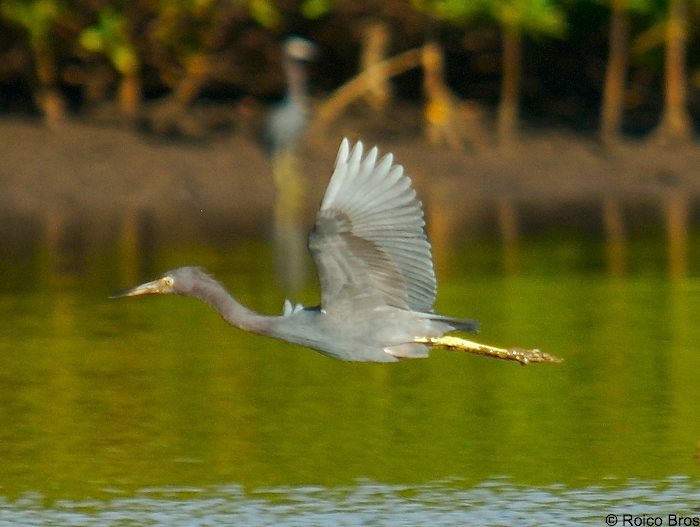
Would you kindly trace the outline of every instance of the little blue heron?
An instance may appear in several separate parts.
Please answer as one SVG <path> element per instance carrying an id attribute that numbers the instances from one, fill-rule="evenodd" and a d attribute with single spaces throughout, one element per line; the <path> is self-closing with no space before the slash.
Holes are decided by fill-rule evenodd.
<path id="1" fill-rule="evenodd" d="M 182 267 L 166 273 L 160 278 L 113 295 L 128 296 L 171 293 L 199 298 L 214 307 L 227 322 L 242 329 L 309 347 L 335 358 L 351 361 L 390 362 L 405 358 L 427 357 L 429 345 L 415 342 L 417 338 L 433 339 L 455 330 L 477 332 L 478 321 L 441 316 L 432 310 L 436 294 L 436 281 L 429 243 L 425 233 L 422 206 L 403 167 L 393 163 L 393 154 L 387 154 L 378 160 L 378 149 L 373 147 L 364 157 L 362 142 L 353 146 L 344 138 L 339 150 L 334 170 L 308 241 L 310 250 L 317 266 L 321 289 L 321 305 L 314 307 L 293 306 L 287 299 L 281 316 L 266 316 L 249 310 L 234 299 L 219 282 L 197 267 Z"/>

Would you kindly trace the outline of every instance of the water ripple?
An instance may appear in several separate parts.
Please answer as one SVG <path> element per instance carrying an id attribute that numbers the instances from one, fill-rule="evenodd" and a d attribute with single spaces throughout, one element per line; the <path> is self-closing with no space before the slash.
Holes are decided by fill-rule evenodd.
<path id="1" fill-rule="evenodd" d="M 104 527 L 149 526 L 187 527 L 220 525 L 301 527 L 316 526 L 350 527 L 361 526 L 399 527 L 425 525 L 452 527 L 462 525 L 503 526 L 547 526 L 604 525 L 606 516 L 611 513 L 621 519 L 623 514 L 663 517 L 665 526 L 669 514 L 699 517 L 700 481 L 680 476 L 657 482 L 631 481 L 617 487 L 600 485 L 574 489 L 561 486 L 532 487 L 513 484 L 506 480 L 492 480 L 471 488 L 455 488 L 454 482 L 438 482 L 424 486 L 388 485 L 365 481 L 351 487 L 326 488 L 318 486 L 263 488 L 248 492 L 238 485 L 209 488 L 147 488 L 130 497 L 75 502 L 63 500 L 46 505 L 42 496 L 33 494 L 14 500 L 0 498 L 0 526 L 68 525 L 77 527 L 99 525 Z"/>

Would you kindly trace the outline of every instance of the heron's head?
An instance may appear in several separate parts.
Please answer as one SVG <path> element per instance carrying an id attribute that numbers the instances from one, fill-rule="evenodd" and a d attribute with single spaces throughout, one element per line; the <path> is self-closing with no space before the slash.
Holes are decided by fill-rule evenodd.
<path id="1" fill-rule="evenodd" d="M 302 62 L 310 62 L 316 59 L 318 52 L 318 47 L 312 42 L 304 38 L 297 36 L 291 36 L 284 41 L 283 50 L 284 54 L 290 59 Z"/>
<path id="2" fill-rule="evenodd" d="M 146 295 L 167 294 L 189 294 L 195 284 L 212 279 L 203 270 L 197 267 L 181 267 L 168 272 L 157 279 L 122 291 L 119 291 L 111 295 L 111 298 Z"/>

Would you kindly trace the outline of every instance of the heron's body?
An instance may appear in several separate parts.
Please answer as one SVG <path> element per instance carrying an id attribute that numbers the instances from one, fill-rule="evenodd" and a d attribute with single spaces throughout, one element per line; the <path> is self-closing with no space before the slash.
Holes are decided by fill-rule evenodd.
<path id="1" fill-rule="evenodd" d="M 421 313 L 385 305 L 375 307 L 368 311 L 346 313 L 342 308 L 325 311 L 318 306 L 312 307 L 294 306 L 287 302 L 283 315 L 267 316 L 256 313 L 239 304 L 222 285 L 198 267 L 184 267 L 167 274 L 181 284 L 180 294 L 199 298 L 218 310 L 227 322 L 244 330 L 266 335 L 314 349 L 328 356 L 342 360 L 372 362 L 392 362 L 402 358 L 428 357 L 428 345 L 413 343 L 415 336 L 438 337 L 455 329 L 475 330 L 475 323 L 470 320 L 454 320 L 432 313 Z M 147 294 L 149 285 L 158 286 L 162 279 L 137 287 L 135 294 Z"/>
<path id="2" fill-rule="evenodd" d="M 321 305 L 313 308 L 293 307 L 288 301 L 281 316 L 260 315 L 242 306 L 215 280 L 197 267 L 185 267 L 173 270 L 159 279 L 128 290 L 118 296 L 163 293 L 173 293 L 200 298 L 214 307 L 229 323 L 243 329 L 315 349 L 334 358 L 351 361 L 391 362 L 404 358 L 427 357 L 428 345 L 416 343 L 416 338 L 435 338 L 455 330 L 475 332 L 479 326 L 475 320 L 446 317 L 433 312 L 436 284 L 430 245 L 425 234 L 422 206 L 401 166 L 393 164 L 393 156 L 389 154 L 378 160 L 377 148 L 373 148 L 364 156 L 361 142 L 351 148 L 345 139 L 340 148 L 335 168 L 309 238 L 309 248 L 317 266 L 321 289 Z"/>
<path id="3" fill-rule="evenodd" d="M 310 114 L 307 91 L 307 78 L 306 63 L 314 59 L 316 52 L 316 46 L 307 40 L 299 37 L 291 37 L 284 42 L 282 58 L 286 83 L 286 92 L 282 100 L 274 107 L 267 120 L 265 134 L 266 145 L 273 154 L 294 150 L 302 138 L 308 122 Z"/>
<path id="4" fill-rule="evenodd" d="M 341 313 L 325 312 L 317 308 L 307 308 L 271 320 L 271 335 L 304 346 L 315 349 L 328 356 L 344 360 L 374 362 L 392 362 L 402 358 L 428 357 L 428 346 L 413 343 L 414 338 L 419 335 L 436 337 L 454 329 L 447 324 L 421 317 L 420 314 L 388 306 L 374 308 L 369 314 L 345 316 Z"/>

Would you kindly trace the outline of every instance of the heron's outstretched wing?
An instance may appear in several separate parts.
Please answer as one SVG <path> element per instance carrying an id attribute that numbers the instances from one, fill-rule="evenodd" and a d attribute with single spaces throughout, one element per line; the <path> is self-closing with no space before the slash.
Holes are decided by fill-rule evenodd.
<path id="1" fill-rule="evenodd" d="M 309 238 L 309 246 L 319 272 L 323 308 L 327 310 L 344 303 L 368 306 L 387 305 L 419 311 L 431 311 L 437 291 L 430 246 L 424 231 L 424 220 L 421 202 L 417 198 L 408 176 L 404 175 L 402 166 L 393 164 L 393 156 L 389 153 L 377 161 L 378 150 L 373 147 L 363 159 L 363 145 L 359 141 L 351 150 L 348 140 L 344 139 L 340 147 L 334 170 L 317 216 L 315 226 Z"/>

